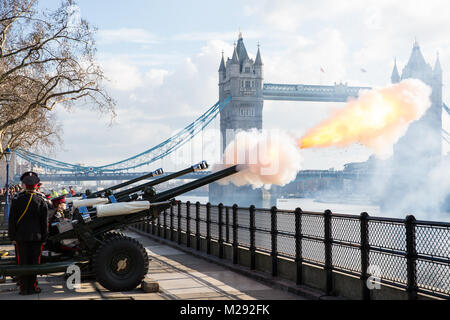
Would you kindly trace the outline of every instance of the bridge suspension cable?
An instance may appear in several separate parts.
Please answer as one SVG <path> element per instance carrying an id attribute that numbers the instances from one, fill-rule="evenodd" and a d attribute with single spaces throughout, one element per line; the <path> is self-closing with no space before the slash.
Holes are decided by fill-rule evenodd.
<path id="1" fill-rule="evenodd" d="M 443 107 L 445 111 L 446 111 L 449 116 L 450 116 L 450 109 L 444 102 Z"/>
<path id="2" fill-rule="evenodd" d="M 450 138 L 450 133 L 448 133 L 443 127 L 442 130 L 443 134 Z"/>
<path id="3" fill-rule="evenodd" d="M 442 128 L 443 135 L 442 136 L 445 142 L 446 141 L 449 145 L 450 143 L 450 135 L 446 130 Z"/>
<path id="4" fill-rule="evenodd" d="M 67 163 L 39 155 L 19 148 L 15 151 L 16 155 L 23 159 L 44 169 L 75 173 L 78 172 L 118 172 L 138 168 L 152 163 L 169 155 L 184 145 L 195 137 L 199 132 L 203 131 L 231 101 L 231 95 L 222 102 L 217 102 L 198 118 L 183 129 L 171 137 L 155 146 L 139 154 L 121 161 L 102 166 L 84 166 Z"/>

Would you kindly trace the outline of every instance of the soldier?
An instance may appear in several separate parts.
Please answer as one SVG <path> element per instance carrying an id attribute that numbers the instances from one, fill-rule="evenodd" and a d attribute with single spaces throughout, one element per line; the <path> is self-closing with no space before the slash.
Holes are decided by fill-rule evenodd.
<path id="1" fill-rule="evenodd" d="M 43 244 L 46 242 L 48 235 L 48 207 L 46 201 L 41 195 L 36 193 L 37 188 L 40 180 L 37 174 L 33 172 L 26 172 L 21 178 L 24 191 L 17 194 L 12 200 L 10 212 L 8 229 L 9 237 L 16 246 L 16 258 L 19 265 L 35 265 L 40 264 Z M 19 276 L 18 281 L 21 295 L 26 295 L 40 293 L 41 290 L 38 286 L 36 275 Z"/>
<path id="2" fill-rule="evenodd" d="M 51 197 L 52 199 L 55 198 L 59 197 L 59 194 L 56 190 L 52 189 L 51 192 Z"/>
<path id="3" fill-rule="evenodd" d="M 66 205 L 65 196 L 61 196 L 51 200 L 53 209 L 49 211 L 49 219 L 50 223 L 54 222 L 63 221 L 66 217 L 64 212 L 66 209 Z"/>
<path id="4" fill-rule="evenodd" d="M 75 191 L 72 186 L 69 186 L 69 193 L 70 197 L 74 197 L 75 195 Z"/>
<path id="5" fill-rule="evenodd" d="M 63 187 L 63 189 L 61 191 L 61 195 L 65 196 L 69 193 L 65 187 Z"/>

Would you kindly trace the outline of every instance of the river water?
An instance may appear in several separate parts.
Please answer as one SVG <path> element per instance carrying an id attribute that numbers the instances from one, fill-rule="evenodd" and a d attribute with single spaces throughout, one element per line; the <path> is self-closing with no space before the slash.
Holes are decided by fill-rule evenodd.
<path id="1" fill-rule="evenodd" d="M 323 212 L 329 209 L 336 213 L 356 214 L 358 215 L 362 212 L 367 212 L 371 215 L 381 215 L 379 206 L 369 205 L 361 205 L 334 203 L 328 203 L 319 202 L 314 199 L 310 198 L 292 198 L 286 199 L 277 199 L 277 208 L 284 210 L 294 210 L 298 207 L 302 208 L 305 211 Z M 205 196 L 180 196 L 176 199 L 185 202 L 189 201 L 192 203 L 199 202 L 203 204 L 207 203 L 209 199 Z"/>
<path id="2" fill-rule="evenodd" d="M 299 207 L 304 211 L 323 212 L 326 210 L 330 210 L 334 213 L 357 215 L 359 215 L 363 212 L 367 212 L 370 216 L 377 217 L 399 218 L 404 219 L 409 213 L 383 211 L 379 206 L 371 204 L 359 204 L 328 202 L 322 202 L 312 198 L 282 198 L 277 200 L 276 204 L 278 209 L 287 210 L 294 210 Z M 446 213 L 432 213 L 428 212 L 426 213 L 413 213 L 416 219 L 421 220 L 435 221 L 450 222 L 450 212 Z M 196 203 L 197 201 L 205 205 L 209 200 L 207 196 L 180 196 L 176 199 L 185 202 L 189 201 L 192 203 Z"/>

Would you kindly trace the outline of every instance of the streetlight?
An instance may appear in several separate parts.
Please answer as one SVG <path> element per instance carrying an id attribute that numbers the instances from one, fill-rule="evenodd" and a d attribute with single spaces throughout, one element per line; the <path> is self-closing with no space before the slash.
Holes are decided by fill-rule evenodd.
<path id="1" fill-rule="evenodd" d="M 11 151 L 9 147 L 8 146 L 4 152 L 4 153 L 6 161 L 6 193 L 4 219 L 4 224 L 8 226 L 9 218 L 9 165 L 12 155 Z"/>

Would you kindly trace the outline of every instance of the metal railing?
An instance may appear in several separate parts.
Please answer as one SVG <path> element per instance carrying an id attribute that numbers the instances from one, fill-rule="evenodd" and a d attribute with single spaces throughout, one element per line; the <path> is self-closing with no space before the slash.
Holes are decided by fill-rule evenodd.
<path id="1" fill-rule="evenodd" d="M 326 293 L 331 294 L 333 290 L 332 272 L 334 271 L 358 277 L 362 281 L 363 299 L 370 299 L 370 292 L 367 285 L 367 279 L 375 277 L 382 283 L 406 290 L 410 299 L 416 299 L 419 293 L 450 300 L 450 223 L 419 221 L 412 216 L 402 219 L 371 217 L 365 212 L 358 216 L 332 213 L 329 209 L 323 213 L 302 211 L 299 207 L 294 211 L 280 210 L 275 207 L 271 209 L 241 208 L 236 205 L 231 207 L 221 205 L 180 203 L 167 210 L 156 220 L 141 223 L 135 226 L 142 231 L 182 243 L 182 234 L 187 234 L 187 246 L 199 250 L 201 239 L 206 240 L 206 253 L 211 254 L 211 241 L 217 241 L 219 248 L 219 257 L 223 258 L 225 243 L 233 248 L 233 263 L 238 264 L 238 247 L 249 249 L 251 258 L 250 269 L 255 270 L 255 252 L 264 252 L 270 255 L 272 260 L 272 275 L 277 277 L 277 258 L 282 257 L 290 259 L 296 264 L 296 284 L 303 284 L 302 273 L 303 264 L 307 263 L 323 268 L 326 273 Z M 195 243 L 191 243 L 191 237 L 195 238 Z"/>

